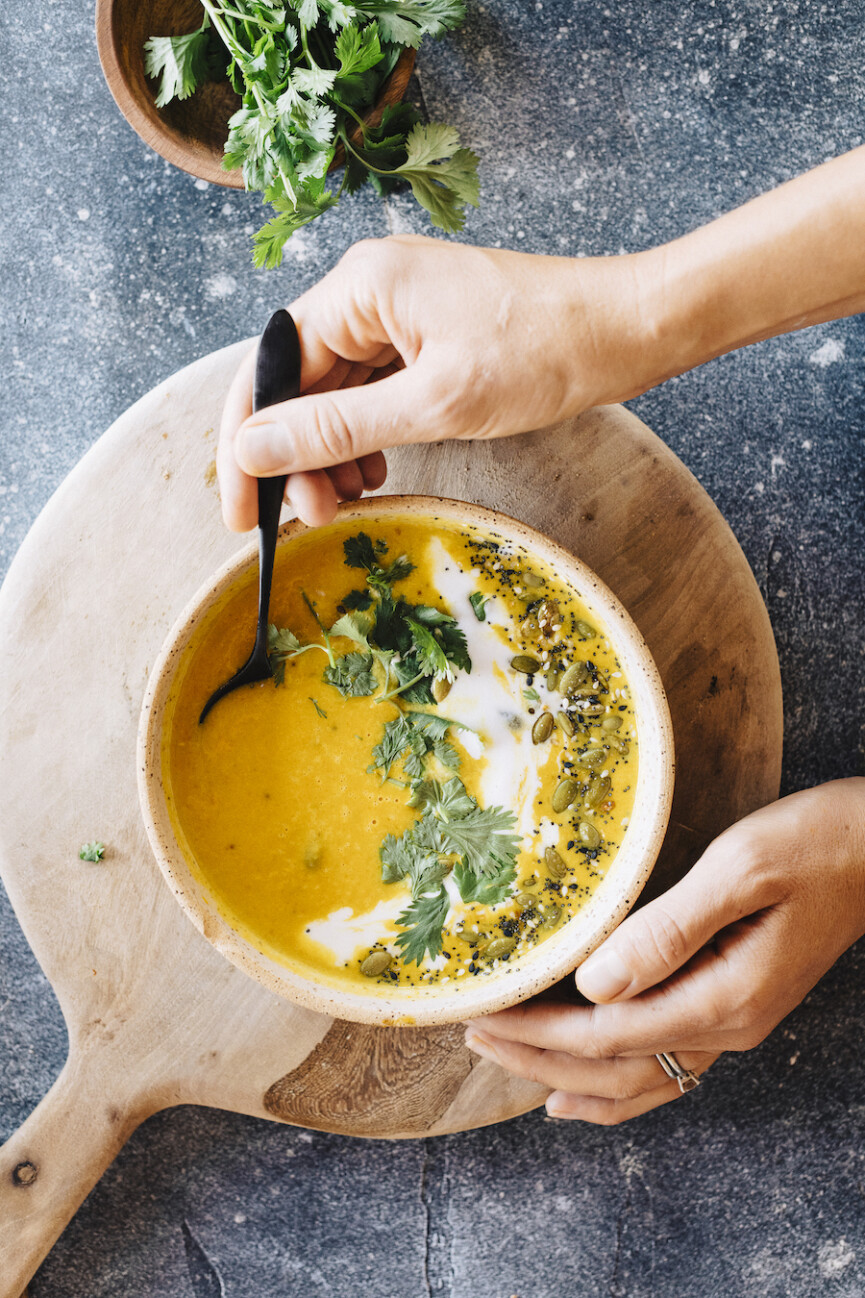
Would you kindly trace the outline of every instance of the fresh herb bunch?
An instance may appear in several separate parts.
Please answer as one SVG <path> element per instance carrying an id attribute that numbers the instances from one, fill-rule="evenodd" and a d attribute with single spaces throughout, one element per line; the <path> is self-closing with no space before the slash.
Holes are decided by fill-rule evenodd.
<path id="1" fill-rule="evenodd" d="M 214 78 L 229 52 L 227 75 L 244 102 L 230 120 L 223 165 L 229 170 L 242 168 L 246 189 L 259 190 L 278 213 L 255 234 L 253 260 L 258 268 L 280 265 L 284 245 L 293 233 L 369 180 L 381 195 L 408 181 L 418 202 L 430 213 L 433 226 L 454 233 L 464 226 L 466 204 L 478 206 L 477 156 L 461 145 L 454 127 L 421 123 L 417 110 L 406 104 L 386 108 L 379 127 L 368 126 L 362 115 L 373 106 L 403 47 L 417 48 L 425 35 L 437 37 L 463 22 L 464 0 L 232 0 L 231 4 L 201 0 L 205 15 L 200 29 L 184 36 L 153 36 L 145 43 L 145 70 L 159 82 L 156 106 L 189 97 L 203 82 Z M 327 188 L 327 173 L 340 148 L 346 163 L 338 188 Z"/>

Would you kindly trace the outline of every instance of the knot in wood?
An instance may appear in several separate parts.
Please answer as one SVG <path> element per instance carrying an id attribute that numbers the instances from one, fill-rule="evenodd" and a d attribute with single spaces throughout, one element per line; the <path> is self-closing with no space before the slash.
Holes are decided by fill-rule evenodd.
<path id="1" fill-rule="evenodd" d="M 32 1185 L 38 1177 L 38 1168 L 31 1162 L 25 1161 L 18 1164 L 14 1169 L 12 1175 L 13 1183 L 19 1186 L 25 1187 Z"/>

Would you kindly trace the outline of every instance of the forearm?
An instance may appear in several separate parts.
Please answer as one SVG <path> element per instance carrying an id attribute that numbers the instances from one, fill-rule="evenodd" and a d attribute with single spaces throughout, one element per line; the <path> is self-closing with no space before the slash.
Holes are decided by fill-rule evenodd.
<path id="1" fill-rule="evenodd" d="M 819 167 L 678 240 L 637 257 L 643 321 L 654 362 L 650 386 L 719 355 L 758 340 L 865 310 L 865 150 L 864 146 Z"/>

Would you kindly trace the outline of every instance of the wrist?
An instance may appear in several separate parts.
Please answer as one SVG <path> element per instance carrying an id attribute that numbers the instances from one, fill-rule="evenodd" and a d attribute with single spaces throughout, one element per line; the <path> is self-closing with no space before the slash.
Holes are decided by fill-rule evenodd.
<path id="1" fill-rule="evenodd" d="M 553 346 L 570 373 L 566 414 L 574 414 L 591 407 L 630 400 L 687 367 L 687 361 L 678 362 L 683 347 L 674 333 L 673 322 L 663 311 L 662 261 L 655 251 L 595 258 L 551 259 L 549 318 L 556 324 Z"/>

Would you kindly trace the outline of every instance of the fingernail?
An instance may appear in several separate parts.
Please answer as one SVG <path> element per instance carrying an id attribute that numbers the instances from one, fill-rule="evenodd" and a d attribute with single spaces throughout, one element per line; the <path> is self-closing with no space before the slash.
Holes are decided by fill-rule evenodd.
<path id="1" fill-rule="evenodd" d="M 613 951 L 602 950 L 589 958 L 579 969 L 577 975 L 577 986 L 584 995 L 593 1000 L 608 1000 L 614 998 L 627 988 L 632 979 L 631 971 L 621 958 Z"/>
<path id="2" fill-rule="evenodd" d="M 272 422 L 252 425 L 241 429 L 238 436 L 237 449 L 237 456 L 243 467 L 251 471 L 260 473 L 282 468 L 289 469 L 288 456 L 288 430 L 281 424 Z"/>

